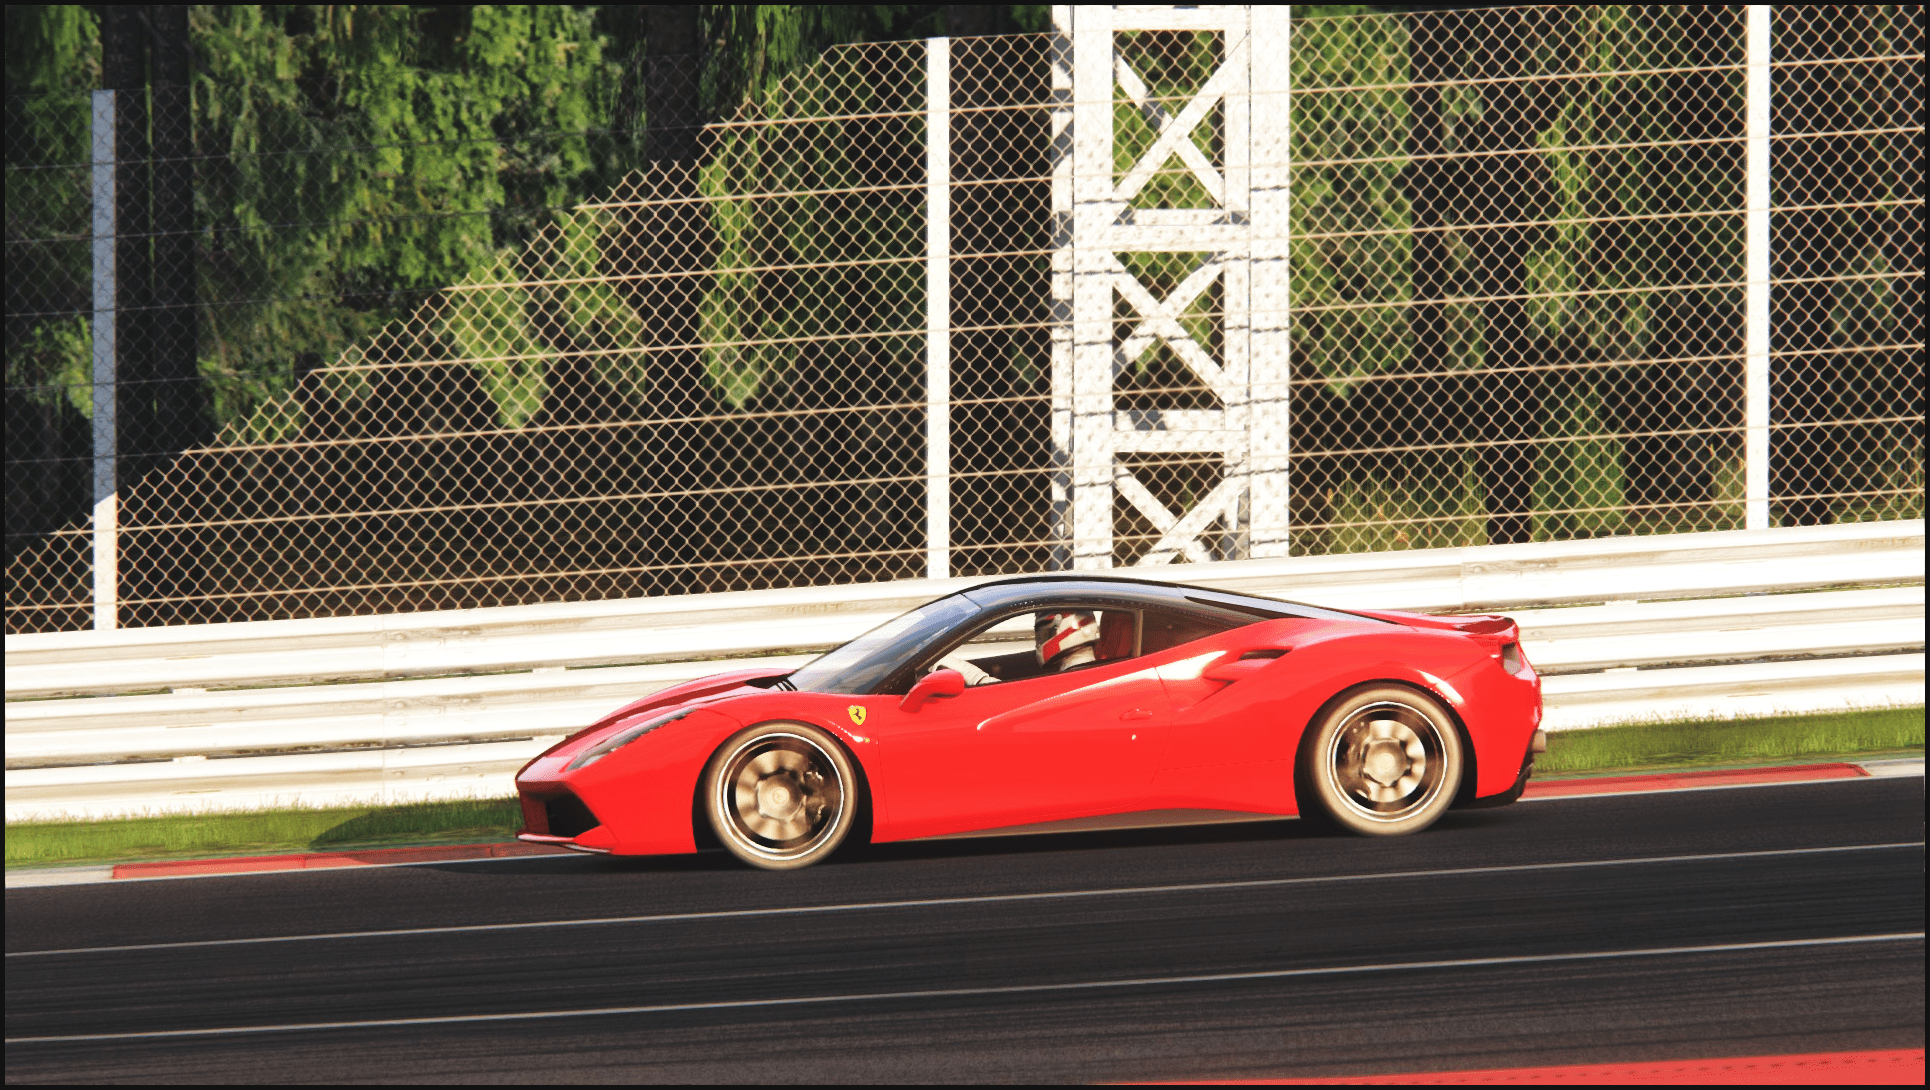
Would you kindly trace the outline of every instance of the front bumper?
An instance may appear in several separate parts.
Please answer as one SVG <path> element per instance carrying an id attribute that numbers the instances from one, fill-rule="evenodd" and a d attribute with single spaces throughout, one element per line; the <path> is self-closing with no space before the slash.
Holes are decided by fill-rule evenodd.
<path id="1" fill-rule="evenodd" d="M 554 785 L 545 785 L 549 790 L 522 789 L 519 793 L 524 817 L 524 828 L 516 834 L 518 840 L 529 843 L 551 845 L 588 853 L 608 854 L 614 850 L 615 838 L 585 803 L 574 794 Z"/>
<path id="2" fill-rule="evenodd" d="M 519 841 L 561 847 L 575 851 L 598 854 L 610 854 L 613 849 L 584 843 L 582 837 L 574 838 L 524 832 L 520 832 L 515 836 Z M 600 825 L 592 833 L 604 831 Z"/>

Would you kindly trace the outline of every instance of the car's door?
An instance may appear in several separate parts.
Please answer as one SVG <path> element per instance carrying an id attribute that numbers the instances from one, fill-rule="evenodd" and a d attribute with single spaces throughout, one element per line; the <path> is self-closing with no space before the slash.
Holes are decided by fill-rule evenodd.
<path id="1" fill-rule="evenodd" d="M 1294 736 L 1271 715 L 1256 715 L 1245 702 L 1227 703 L 1213 700 L 1232 683 L 1204 676 L 1207 667 L 1241 658 L 1243 654 L 1278 655 L 1278 650 L 1251 650 L 1271 645 L 1261 634 L 1275 632 L 1281 622 L 1264 622 L 1258 626 L 1215 625 L 1186 617 L 1162 618 L 1148 611 L 1142 636 L 1149 648 L 1163 645 L 1176 651 L 1160 655 L 1158 671 L 1172 704 L 1172 715 L 1151 790 L 1164 806 L 1183 809 L 1219 809 L 1264 812 L 1288 812 L 1292 804 L 1293 752 L 1281 742 Z"/>
<path id="2" fill-rule="evenodd" d="M 972 687 L 958 696 L 930 701 L 915 713 L 875 699 L 882 779 L 888 781 L 890 822 L 895 836 L 913 837 L 1035 823 L 1139 808 L 1151 780 L 1168 703 L 1156 672 L 1136 657 L 1135 612 L 1094 607 L 1101 620 L 1101 661 L 1059 673 L 1013 678 Z M 994 647 L 977 662 L 1018 656 L 1014 649 Z M 1075 602 L 1050 609 L 1078 608 Z M 1030 632 L 1028 610 L 1023 631 Z"/>

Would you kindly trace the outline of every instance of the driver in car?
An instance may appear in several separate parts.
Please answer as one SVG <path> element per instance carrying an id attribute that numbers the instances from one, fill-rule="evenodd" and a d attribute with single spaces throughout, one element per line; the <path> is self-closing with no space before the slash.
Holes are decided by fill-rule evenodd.
<path id="1" fill-rule="evenodd" d="M 1035 646 L 1039 661 L 1046 673 L 1054 673 L 1095 662 L 1100 631 L 1096 616 L 1092 612 L 1075 611 L 1060 613 L 1038 613 L 1035 618 Z"/>
<path id="2" fill-rule="evenodd" d="M 1088 611 L 1036 613 L 1034 625 L 1036 655 L 1045 675 L 1095 662 L 1100 631 L 1096 615 Z M 998 681 L 961 654 L 962 648 L 940 659 L 932 669 L 949 668 L 959 672 L 969 687 Z"/>

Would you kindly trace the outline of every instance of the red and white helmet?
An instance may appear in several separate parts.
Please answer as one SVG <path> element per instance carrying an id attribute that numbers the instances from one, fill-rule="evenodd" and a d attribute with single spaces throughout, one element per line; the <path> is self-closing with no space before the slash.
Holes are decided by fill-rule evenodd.
<path id="1" fill-rule="evenodd" d="M 1097 619 L 1092 612 L 1077 611 L 1057 613 L 1038 613 L 1035 618 L 1035 646 L 1041 666 L 1057 670 L 1094 661 L 1100 633 Z"/>

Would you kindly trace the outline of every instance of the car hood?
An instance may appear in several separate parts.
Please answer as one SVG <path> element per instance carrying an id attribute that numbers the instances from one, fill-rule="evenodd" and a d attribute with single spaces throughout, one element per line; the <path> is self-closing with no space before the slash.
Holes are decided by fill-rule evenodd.
<path id="1" fill-rule="evenodd" d="M 658 691 L 621 707 L 545 750 L 541 757 L 550 756 L 608 729 L 628 723 L 641 715 L 663 712 L 685 705 L 713 703 L 739 696 L 762 693 L 768 690 L 750 685 L 752 681 L 788 674 L 788 669 L 766 667 L 725 672 L 683 682 Z"/>

